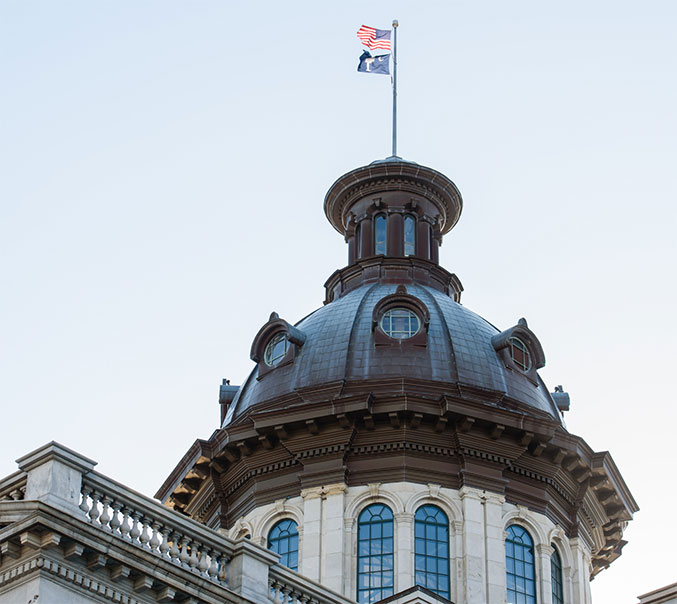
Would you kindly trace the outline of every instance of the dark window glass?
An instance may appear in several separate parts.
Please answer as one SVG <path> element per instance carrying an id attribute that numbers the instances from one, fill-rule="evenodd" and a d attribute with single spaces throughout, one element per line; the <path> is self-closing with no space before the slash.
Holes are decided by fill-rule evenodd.
<path id="1" fill-rule="evenodd" d="M 362 246 L 361 235 L 362 223 L 358 224 L 355 231 L 356 243 L 356 252 L 357 258 L 361 258 L 362 256 Z"/>
<path id="2" fill-rule="evenodd" d="M 391 510 L 383 504 L 373 504 L 364 509 L 359 516 L 358 521 L 357 592 L 357 603 L 372 603 L 393 595 L 394 591 L 394 557 L 393 534 L 393 515 Z"/>
<path id="3" fill-rule="evenodd" d="M 275 335 L 266 347 L 264 354 L 264 360 L 266 364 L 272 367 L 277 365 L 284 357 L 289 347 L 289 343 L 285 333 Z"/>
<path id="4" fill-rule="evenodd" d="M 562 573 L 562 568 L 561 559 L 556 548 L 550 558 L 551 564 L 551 573 L 552 595 L 552 604 L 564 604 Z"/>
<path id="5" fill-rule="evenodd" d="M 518 525 L 510 525 L 507 530 L 507 535 L 505 544 L 506 548 L 507 604 L 536 604 L 535 587 L 536 589 L 535 574 L 534 549 L 532 540 L 528 532 Z"/>
<path id="6" fill-rule="evenodd" d="M 280 563 L 293 570 L 298 570 L 298 536 L 297 523 L 290 519 L 285 519 L 275 524 L 270 531 L 268 535 L 268 548 L 272 551 L 280 555 Z"/>
<path id="7" fill-rule="evenodd" d="M 385 312 L 381 319 L 380 326 L 384 333 L 390 337 L 397 339 L 407 339 L 415 335 L 420 330 L 420 321 L 417 315 L 413 312 L 404 308 L 394 308 Z"/>
<path id="8" fill-rule="evenodd" d="M 438 507 L 431 505 L 424 505 L 418 509 L 415 515 L 415 583 L 427 588 L 441 596 L 450 598 L 449 563 L 449 523 L 446 514 Z"/>
<path id="9" fill-rule="evenodd" d="M 404 219 L 404 256 L 415 255 L 415 237 L 416 221 L 413 216 L 407 215 Z"/>
<path id="10" fill-rule="evenodd" d="M 511 337 L 509 340 L 509 346 L 511 358 L 520 370 L 526 373 L 531 369 L 531 361 L 530 354 L 525 344 L 517 337 Z"/>
<path id="11" fill-rule="evenodd" d="M 375 241 L 375 255 L 386 255 L 386 237 L 387 233 L 386 222 L 386 215 L 380 214 L 376 216 L 374 223 Z"/>

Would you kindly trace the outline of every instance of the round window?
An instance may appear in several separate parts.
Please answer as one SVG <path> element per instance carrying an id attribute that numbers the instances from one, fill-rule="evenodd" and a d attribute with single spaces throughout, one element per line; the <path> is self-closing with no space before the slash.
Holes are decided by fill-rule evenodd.
<path id="1" fill-rule="evenodd" d="M 509 340 L 509 347 L 511 359 L 522 372 L 527 373 L 531 368 L 531 356 L 524 342 L 516 337 L 511 337 Z"/>
<path id="2" fill-rule="evenodd" d="M 273 367 L 275 366 L 283 359 L 289 348 L 289 342 L 284 332 L 273 337 L 266 347 L 264 354 L 264 360 L 267 365 Z"/>
<path id="3" fill-rule="evenodd" d="M 396 339 L 407 339 L 412 337 L 419 331 L 421 323 L 419 318 L 415 313 L 408 309 L 404 308 L 392 308 L 384 313 L 381 318 L 380 326 L 384 333 L 390 337 Z"/>

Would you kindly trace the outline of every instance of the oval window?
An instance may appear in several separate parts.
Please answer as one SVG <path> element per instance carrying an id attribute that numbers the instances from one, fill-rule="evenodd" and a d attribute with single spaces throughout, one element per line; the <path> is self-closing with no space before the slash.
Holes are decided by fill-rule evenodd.
<path id="1" fill-rule="evenodd" d="M 384 333 L 390 337 L 396 339 L 407 339 L 412 337 L 419 331 L 421 323 L 419 318 L 415 313 L 408 309 L 404 308 L 392 308 L 383 314 L 380 322 L 380 326 Z"/>
<path id="2" fill-rule="evenodd" d="M 267 365 L 273 367 L 277 365 L 285 356 L 289 348 L 289 342 L 285 333 L 281 333 L 273 337 L 266 347 L 264 354 L 264 360 Z"/>
<path id="3" fill-rule="evenodd" d="M 522 372 L 527 373 L 531 368 L 531 356 L 526 345 L 525 345 L 523 341 L 514 336 L 509 338 L 509 346 L 511 359 Z"/>

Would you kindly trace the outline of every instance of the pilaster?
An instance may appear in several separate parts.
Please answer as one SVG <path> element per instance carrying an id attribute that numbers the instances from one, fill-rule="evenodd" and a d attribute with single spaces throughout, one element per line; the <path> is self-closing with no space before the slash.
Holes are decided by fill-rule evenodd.
<path id="1" fill-rule="evenodd" d="M 551 557 L 554 552 L 554 548 L 547 544 L 539 544 L 535 546 L 535 553 L 537 572 L 537 584 L 539 587 L 539 601 L 542 604 L 552 604 L 552 592 L 551 569 Z"/>
<path id="2" fill-rule="evenodd" d="M 413 528 L 414 514 L 406 512 L 395 513 L 395 532 L 396 544 L 395 553 L 396 571 L 394 580 L 395 586 L 395 594 L 410 587 L 414 584 L 413 572 L 414 554 L 412 548 L 414 544 L 414 537 Z"/>
<path id="3" fill-rule="evenodd" d="M 461 601 L 465 604 L 484 604 L 488 602 L 486 591 L 487 569 L 486 570 L 485 545 L 484 508 L 483 504 L 482 491 L 471 487 L 463 487 L 460 491 L 460 495 L 464 520 L 463 534 L 464 568 L 465 568 L 463 590 Z"/>
<path id="4" fill-rule="evenodd" d="M 322 517 L 321 530 L 323 542 L 321 546 L 322 551 L 321 570 L 321 583 L 334 591 L 342 592 L 345 572 L 343 551 L 344 545 L 344 537 L 343 533 L 344 525 L 343 519 L 344 511 L 344 494 L 346 486 L 343 482 L 323 487 L 322 494 L 324 501 L 322 507 Z"/>
<path id="5" fill-rule="evenodd" d="M 484 508 L 486 575 L 487 602 L 502 602 L 506 593 L 505 546 L 504 531 L 502 515 L 502 508 L 505 498 L 501 495 L 483 492 L 481 498 Z"/>

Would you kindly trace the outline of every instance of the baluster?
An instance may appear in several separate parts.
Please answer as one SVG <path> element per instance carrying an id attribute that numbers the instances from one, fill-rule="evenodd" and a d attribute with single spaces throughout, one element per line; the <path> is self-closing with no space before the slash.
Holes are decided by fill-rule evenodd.
<path id="1" fill-rule="evenodd" d="M 179 558 L 182 566 L 189 569 L 189 564 L 190 556 L 187 550 L 187 546 L 190 541 L 190 538 L 183 536 L 180 543 L 181 550 Z"/>
<path id="2" fill-rule="evenodd" d="M 112 504 L 112 518 L 110 522 L 110 527 L 112 532 L 118 534 L 121 526 L 120 515 L 121 504 L 115 500 Z"/>
<path id="3" fill-rule="evenodd" d="M 132 528 L 132 522 L 130 516 L 130 511 L 128 507 L 124 505 L 123 510 L 123 516 L 122 523 L 120 527 L 120 533 L 123 539 L 127 540 L 131 540 L 130 532 Z"/>
<path id="4" fill-rule="evenodd" d="M 199 563 L 198 555 L 198 551 L 199 545 L 194 541 L 193 541 L 190 548 L 191 552 L 189 561 L 190 569 L 197 572 L 197 568 Z"/>
<path id="5" fill-rule="evenodd" d="M 282 603 L 286 604 L 291 602 L 290 593 L 291 595 L 292 589 L 291 588 L 287 586 L 283 586 L 281 590 L 282 594 Z"/>
<path id="6" fill-rule="evenodd" d="M 269 599 L 271 602 L 275 602 L 275 580 L 269 577 L 268 581 L 269 587 L 268 594 L 269 592 Z"/>
<path id="7" fill-rule="evenodd" d="M 145 516 L 141 518 L 141 526 L 142 524 L 141 533 L 139 539 L 139 541 L 142 547 L 148 547 L 148 542 L 150 541 L 150 537 L 148 533 L 149 525 L 149 519 Z"/>
<path id="8" fill-rule="evenodd" d="M 139 527 L 139 523 L 141 516 L 140 512 L 135 511 L 131 511 L 131 530 L 129 534 L 130 540 L 134 543 L 138 543 L 138 539 L 141 534 L 141 530 Z"/>
<path id="9" fill-rule="evenodd" d="M 217 560 L 217 552 L 213 549 L 209 551 L 210 560 L 210 564 L 207 572 L 211 580 L 215 580 L 217 579 L 219 567 Z"/>
<path id="10" fill-rule="evenodd" d="M 161 531 L 162 537 L 162 541 L 159 546 L 159 552 L 162 557 L 167 557 L 170 549 L 169 541 L 169 537 L 171 530 L 167 527 L 162 527 L 162 525 L 158 525 L 162 529 Z"/>
<path id="11" fill-rule="evenodd" d="M 180 558 L 179 560 L 180 554 L 179 543 L 181 536 L 176 532 L 172 532 L 171 537 L 171 546 L 169 550 L 169 554 L 171 561 L 175 563 L 180 565 L 181 563 Z"/>
<path id="12" fill-rule="evenodd" d="M 92 523 L 96 523 L 98 517 L 100 513 L 98 505 L 100 501 L 101 495 L 97 491 L 93 491 L 90 496 L 92 500 L 92 504 L 88 514 L 89 518 Z"/>
<path id="13" fill-rule="evenodd" d="M 200 548 L 199 555 L 198 567 L 197 568 L 202 575 L 208 576 L 207 571 L 210 565 L 208 558 L 208 553 L 209 549 L 204 546 Z"/>
<path id="14" fill-rule="evenodd" d="M 102 527 L 107 530 L 110 530 L 109 524 L 112 518 L 109 506 L 112 501 L 112 499 L 105 494 L 102 499 L 102 513 L 99 519 Z"/>
<path id="15" fill-rule="evenodd" d="M 219 556 L 218 564 L 219 568 L 217 577 L 220 582 L 227 585 L 229 579 L 227 570 L 228 558 L 223 554 Z"/>
<path id="16" fill-rule="evenodd" d="M 151 532 L 152 536 L 150 540 L 149 545 L 151 551 L 157 551 L 160 544 L 160 536 L 159 530 L 162 525 L 156 521 L 152 521 L 151 526 Z"/>
<path id="17" fill-rule="evenodd" d="M 85 485 L 83 485 L 81 490 L 82 500 L 78 508 L 87 516 L 89 511 L 89 506 L 88 497 L 91 492 L 91 488 L 90 488 Z"/>

